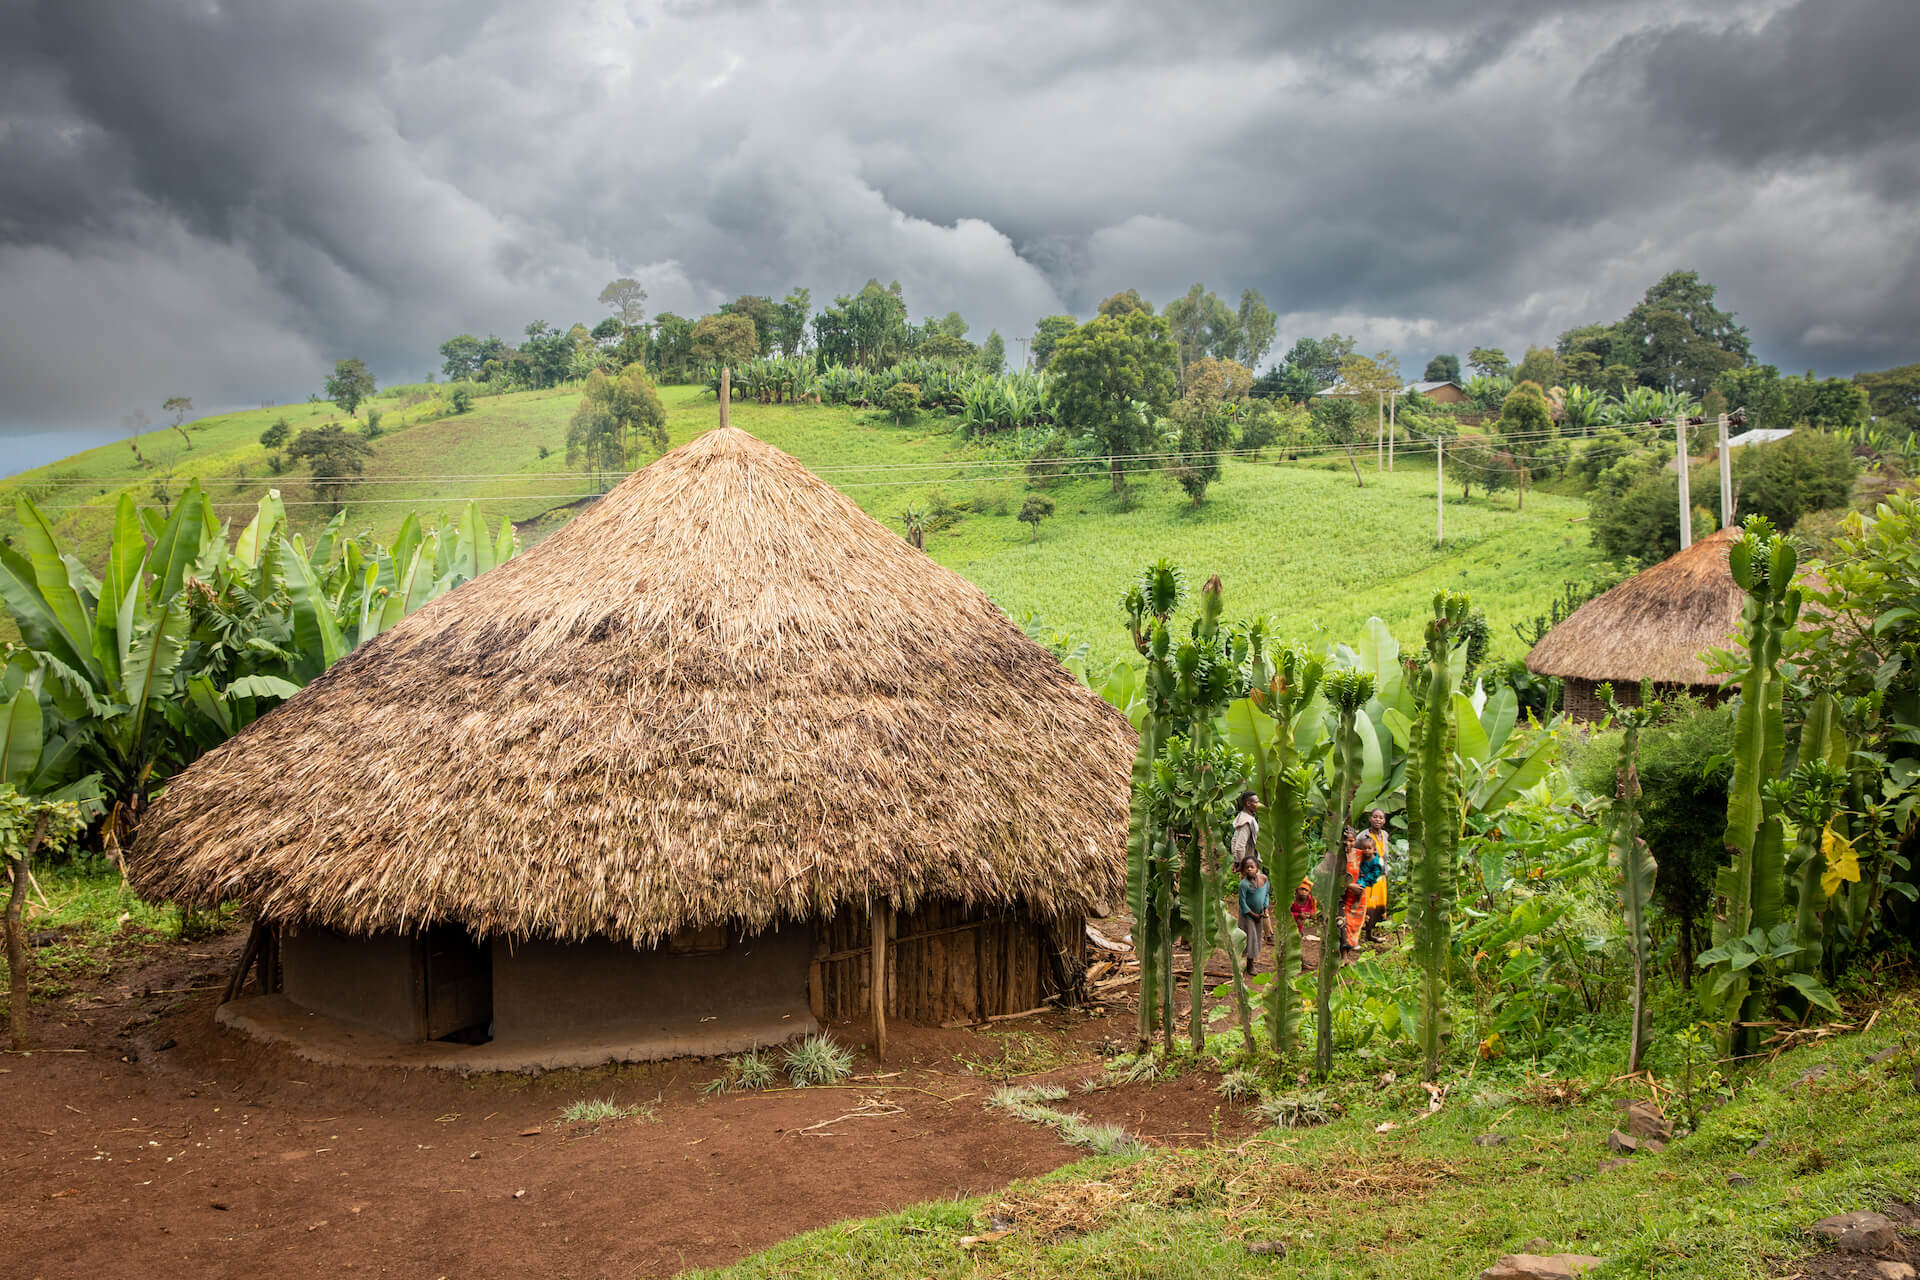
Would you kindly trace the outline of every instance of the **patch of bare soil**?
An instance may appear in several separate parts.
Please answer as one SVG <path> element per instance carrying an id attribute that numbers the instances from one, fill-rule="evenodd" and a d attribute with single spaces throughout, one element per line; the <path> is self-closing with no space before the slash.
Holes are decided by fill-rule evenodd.
<path id="1" fill-rule="evenodd" d="M 1799 1280 L 1884 1280 L 1889 1273 L 1881 1269 L 1880 1263 L 1908 1264 L 1920 1273 L 1920 1204 L 1898 1204 L 1881 1211 L 1892 1222 L 1898 1234 L 1894 1246 L 1890 1249 L 1867 1253 L 1832 1250 L 1816 1254 L 1802 1261 L 1798 1267 Z"/>
<path id="2" fill-rule="evenodd" d="M 1051 1043 L 1061 1080 L 1103 1077 L 1101 1049 L 1131 1036 L 1131 987 L 1109 990 L 1106 1010 L 1049 1013 L 985 1031 L 893 1028 L 885 1064 L 862 1053 L 847 1087 L 705 1097 L 700 1088 L 721 1073 L 717 1062 L 688 1060 L 542 1075 L 459 1078 L 426 1071 L 323 1068 L 215 1027 L 212 1013 L 243 938 L 236 933 L 193 944 L 130 942 L 109 955 L 106 971 L 36 1010 L 33 1053 L 0 1056 L 7 1107 L 0 1117 L 0 1222 L 13 1275 L 50 1279 L 135 1273 L 227 1277 L 335 1274 L 594 1277 L 667 1276 L 687 1267 L 722 1264 L 805 1230 L 934 1198 L 981 1193 L 1077 1158 L 1052 1132 L 982 1109 L 994 1082 L 962 1064 L 999 1058 L 1012 1031 Z M 1161 1144 L 1192 1145 L 1253 1132 L 1246 1110 L 1221 1102 L 1206 1075 L 1099 1089 L 1071 1105 Z M 557 1117 L 568 1102 L 606 1096 L 643 1114 L 594 1128 L 566 1127 Z M 840 1027 L 841 1043 L 863 1044 L 864 1027 Z"/>

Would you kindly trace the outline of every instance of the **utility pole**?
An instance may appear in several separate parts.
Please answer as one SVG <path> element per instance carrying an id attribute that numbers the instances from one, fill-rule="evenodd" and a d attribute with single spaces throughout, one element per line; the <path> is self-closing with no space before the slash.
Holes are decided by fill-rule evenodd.
<path id="1" fill-rule="evenodd" d="M 1690 484 L 1690 459 L 1687 446 L 1687 418 L 1682 415 L 1674 418 L 1676 437 L 1678 476 L 1679 534 L 1680 545 L 1683 550 L 1692 546 Z"/>
<path id="2" fill-rule="evenodd" d="M 730 369 L 723 364 L 721 372 L 719 394 L 719 426 L 726 429 L 729 425 L 730 393 Z"/>
<path id="3" fill-rule="evenodd" d="M 1723 413 L 1718 416 L 1718 458 L 1719 464 L 1721 528 L 1731 527 L 1734 522 L 1729 437 L 1729 414 Z"/>
<path id="4" fill-rule="evenodd" d="M 1397 396 L 1395 401 L 1389 403 L 1388 431 L 1387 436 L 1387 471 L 1392 472 L 1394 468 L 1394 446 L 1397 424 Z"/>
<path id="5" fill-rule="evenodd" d="M 1377 389 L 1376 468 L 1376 472 L 1382 471 L 1384 467 L 1384 431 L 1385 427 L 1384 392 Z"/>
<path id="6" fill-rule="evenodd" d="M 1022 348 L 1022 369 L 1028 368 L 1028 350 L 1029 338 L 1022 337 L 1016 339 L 1020 344 Z"/>
<path id="7" fill-rule="evenodd" d="M 1444 544 L 1444 437 L 1436 437 L 1436 548 Z"/>

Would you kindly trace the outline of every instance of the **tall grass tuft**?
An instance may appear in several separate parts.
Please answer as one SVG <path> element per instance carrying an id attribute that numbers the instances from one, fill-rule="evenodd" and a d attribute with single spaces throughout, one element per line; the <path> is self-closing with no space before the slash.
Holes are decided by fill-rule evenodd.
<path id="1" fill-rule="evenodd" d="M 784 1063 L 791 1085 L 796 1088 L 833 1084 L 849 1078 L 852 1072 L 853 1058 L 851 1051 L 837 1045 L 826 1034 L 813 1034 L 787 1049 L 784 1056 Z"/>

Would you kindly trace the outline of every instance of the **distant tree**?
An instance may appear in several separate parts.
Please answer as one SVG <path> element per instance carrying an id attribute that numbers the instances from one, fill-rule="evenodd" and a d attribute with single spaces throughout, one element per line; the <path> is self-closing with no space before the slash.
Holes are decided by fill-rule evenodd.
<path id="1" fill-rule="evenodd" d="M 1613 326 L 1591 324 L 1572 328 L 1562 333 L 1556 342 L 1555 350 L 1560 359 L 1563 379 L 1571 382 L 1594 383 L 1600 381 L 1602 370 L 1611 362 L 1614 337 Z"/>
<path id="2" fill-rule="evenodd" d="M 1539 383 L 1525 381 L 1518 384 L 1503 402 L 1495 430 L 1500 445 L 1514 460 L 1518 490 L 1516 509 L 1523 509 L 1525 489 L 1530 480 L 1533 460 L 1550 449 L 1550 442 L 1557 434 L 1547 399 Z"/>
<path id="3" fill-rule="evenodd" d="M 717 314 L 703 317 L 692 330 L 691 351 L 695 359 L 704 362 L 717 362 L 732 366 L 754 358 L 759 352 L 757 332 L 750 317 L 740 314 Z"/>
<path id="4" fill-rule="evenodd" d="M 1842 435 L 1804 426 L 1785 439 L 1766 444 L 1743 447 L 1733 453 L 1739 519 L 1755 514 L 1767 517 L 1778 529 L 1789 530 L 1811 512 L 1848 506 L 1857 473 L 1857 465 L 1847 440 Z"/>
<path id="5" fill-rule="evenodd" d="M 997 330 L 992 330 L 982 345 L 979 353 L 978 362 L 982 371 L 997 377 L 1005 371 L 1006 355 L 1004 340 Z"/>
<path id="6" fill-rule="evenodd" d="M 1777 368 L 1769 364 L 1754 364 L 1724 372 L 1714 381 L 1714 386 L 1731 409 L 1746 408 L 1748 428 L 1788 427 L 1792 425 L 1792 408 Z"/>
<path id="7" fill-rule="evenodd" d="M 1650 467 L 1644 464 L 1628 467 L 1624 486 L 1617 490 L 1603 481 L 1589 497 L 1589 523 L 1593 541 L 1608 559 L 1621 560 L 1632 558 L 1651 563 L 1666 559 L 1679 551 L 1678 490 L 1677 475 L 1656 462 Z"/>
<path id="8" fill-rule="evenodd" d="M 624 335 L 625 329 L 621 322 L 613 317 L 605 317 L 588 332 L 590 337 L 597 345 L 606 346 L 614 344 Z"/>
<path id="9" fill-rule="evenodd" d="M 1423 380 L 1433 382 L 1444 381 L 1458 383 L 1461 377 L 1461 369 L 1459 357 L 1453 354 L 1441 354 L 1433 357 L 1427 364 L 1423 373 Z"/>
<path id="10" fill-rule="evenodd" d="M 1791 421 L 1842 432 L 1866 422 L 1870 403 L 1867 391 L 1856 383 L 1835 378 L 1816 379 L 1811 369 L 1804 377 L 1789 376 L 1781 380 Z"/>
<path id="11" fill-rule="evenodd" d="M 1250 370 L 1256 369 L 1274 345 L 1278 317 L 1257 290 L 1247 289 L 1242 292 L 1238 315 L 1238 346 L 1232 357 Z"/>
<path id="12" fill-rule="evenodd" d="M 261 444 L 270 449 L 278 449 L 288 440 L 291 430 L 288 420 L 283 415 L 267 428 L 259 438 Z"/>
<path id="13" fill-rule="evenodd" d="M 1018 520 L 1030 525 L 1034 541 L 1037 541 L 1039 524 L 1045 519 L 1054 515 L 1055 505 L 1052 498 L 1041 494 L 1028 494 L 1025 499 L 1018 513 Z"/>
<path id="14" fill-rule="evenodd" d="M 1870 411 L 1880 422 L 1891 425 L 1908 434 L 1920 431 L 1920 363 L 1892 367 L 1882 371 L 1857 373 L 1853 381 L 1868 394 Z"/>
<path id="15" fill-rule="evenodd" d="M 1602 369 L 1599 379 L 1600 387 L 1607 395 L 1616 399 L 1623 398 L 1630 389 L 1638 385 L 1634 369 L 1625 363 L 1610 363 Z"/>
<path id="16" fill-rule="evenodd" d="M 1474 347 L 1468 353 L 1468 365 L 1480 376 L 1490 378 L 1512 377 L 1513 369 L 1512 365 L 1502 348 Z"/>
<path id="17" fill-rule="evenodd" d="M 747 317 L 753 325 L 755 334 L 755 354 L 770 353 L 773 349 L 775 332 L 778 323 L 777 306 L 770 297 L 758 295 L 744 295 L 732 301 L 722 304 L 718 310 L 720 315 L 739 315 Z"/>
<path id="18" fill-rule="evenodd" d="M 812 314 L 810 290 L 806 288 L 795 288 L 776 306 L 772 331 L 774 346 L 782 356 L 792 357 L 802 353 L 806 346 L 808 325 Z"/>
<path id="19" fill-rule="evenodd" d="M 479 376 L 484 359 L 482 341 L 473 335 L 462 333 L 442 343 L 439 349 L 443 357 L 442 373 L 451 381 L 473 380 Z"/>
<path id="20" fill-rule="evenodd" d="M 1037 370 L 1045 370 L 1060 339 L 1078 329 L 1078 323 L 1071 315 L 1054 315 L 1041 318 L 1037 324 L 1031 347 L 1032 366 Z"/>
<path id="21" fill-rule="evenodd" d="M 1119 318 L 1138 312 L 1151 316 L 1155 313 L 1153 305 L 1142 298 L 1135 288 L 1109 296 L 1099 304 L 1098 315 Z"/>
<path id="22" fill-rule="evenodd" d="M 1278 394 L 1303 403 L 1338 380 L 1340 363 L 1353 353 L 1354 341 L 1352 337 L 1334 333 L 1319 339 L 1305 337 L 1299 338 L 1282 359 L 1283 373 Z"/>
<path id="23" fill-rule="evenodd" d="M 1703 281 L 1695 271 L 1675 270 L 1661 279 L 1615 327 L 1611 359 L 1634 367 L 1641 385 L 1662 388 L 1670 386 L 1696 396 L 1702 395 L 1721 374 L 1751 362 L 1747 330 L 1715 305 L 1716 287 Z"/>
<path id="24" fill-rule="evenodd" d="M 1364 438 L 1371 435 L 1371 422 L 1363 418 L 1359 402 L 1352 396 L 1329 396 L 1318 397 L 1310 401 L 1310 415 L 1313 427 L 1331 443 L 1342 448 L 1348 458 L 1358 486 L 1364 487 L 1364 481 L 1357 464 L 1356 449 Z"/>
<path id="25" fill-rule="evenodd" d="M 880 408 L 895 420 L 896 425 L 905 426 L 915 418 L 919 407 L 921 388 L 917 383 L 897 382 L 881 393 Z"/>
<path id="26" fill-rule="evenodd" d="M 1203 356 L 1186 370 L 1187 395 L 1216 402 L 1244 403 L 1250 396 L 1252 385 L 1252 376 L 1249 370 L 1237 362 Z"/>
<path id="27" fill-rule="evenodd" d="M 826 361 L 871 368 L 886 367 L 896 362 L 906 353 L 911 335 L 904 295 L 897 281 L 884 288 L 871 278 L 857 295 L 836 297 L 833 306 L 813 316 L 816 349 Z"/>
<path id="28" fill-rule="evenodd" d="M 332 374 L 325 380 L 325 396 L 352 417 L 361 403 L 372 397 L 376 388 L 374 378 L 360 358 L 338 360 Z"/>
<path id="29" fill-rule="evenodd" d="M 311 470 L 313 488 L 317 497 L 329 503 L 331 513 L 340 511 L 344 494 L 354 478 L 364 474 L 366 458 L 372 454 L 372 446 L 364 436 L 331 423 L 321 427 L 302 430 L 285 452 L 288 459 L 295 463 L 306 463 Z"/>
<path id="30" fill-rule="evenodd" d="M 472 386 L 467 383 L 458 383 L 453 386 L 451 393 L 451 404 L 452 412 L 456 415 L 464 414 L 470 411 L 473 394 Z"/>
<path id="31" fill-rule="evenodd" d="M 683 382 L 688 378 L 694 358 L 693 347 L 694 322 L 675 313 L 660 313 L 653 326 L 652 363 L 664 381 Z"/>
<path id="32" fill-rule="evenodd" d="M 951 312 L 942 318 L 929 320 L 921 332 L 917 353 L 929 358 L 962 361 L 972 361 L 978 359 L 979 349 L 965 337 L 969 327 L 958 312 Z"/>
<path id="33" fill-rule="evenodd" d="M 610 307 L 624 330 L 630 331 L 637 328 L 642 324 L 645 315 L 644 304 L 649 295 L 636 279 L 622 277 L 609 282 L 599 295 L 598 301 L 603 305 Z"/>
<path id="34" fill-rule="evenodd" d="M 1230 359 L 1237 356 L 1240 344 L 1238 315 L 1216 295 L 1197 282 L 1184 296 L 1167 304 L 1163 313 L 1179 352 L 1181 370 L 1204 356 Z"/>
<path id="35" fill-rule="evenodd" d="M 539 320 L 525 326 L 525 339 L 517 350 L 528 382 L 536 390 L 556 387 L 571 374 L 575 344 L 566 333 Z"/>
<path id="36" fill-rule="evenodd" d="M 1543 388 L 1559 385 L 1561 381 L 1558 359 L 1553 349 L 1535 346 L 1529 348 L 1512 375 L 1515 384 L 1531 381 Z"/>
<path id="37" fill-rule="evenodd" d="M 644 366 L 634 362 L 611 377 L 597 369 L 588 375 L 583 396 L 569 425 L 566 443 L 568 466 L 583 466 L 597 477 L 631 469 L 644 451 L 663 452 L 668 443 L 665 411 Z"/>
<path id="38" fill-rule="evenodd" d="M 1196 509 L 1202 504 L 1206 490 L 1221 475 L 1224 453 L 1234 446 L 1234 403 L 1191 389 L 1173 404 L 1171 415 L 1179 431 L 1175 448 L 1174 475 Z"/>
<path id="39" fill-rule="evenodd" d="M 1153 421 L 1165 412 L 1175 390 L 1178 352 L 1165 323 L 1131 291 L 1104 301 L 1095 319 L 1058 340 L 1049 363 L 1052 396 L 1058 421 L 1067 429 L 1090 439 L 1108 460 L 1112 490 L 1117 494 L 1124 490 L 1126 471 L 1140 466 L 1136 458 L 1152 439 Z"/>
<path id="40" fill-rule="evenodd" d="M 164 401 L 162 407 L 164 411 L 170 413 L 173 418 L 172 427 L 182 438 L 188 451 L 193 448 L 193 442 L 183 426 L 185 417 L 192 409 L 191 397 L 184 396 L 171 396 Z"/>

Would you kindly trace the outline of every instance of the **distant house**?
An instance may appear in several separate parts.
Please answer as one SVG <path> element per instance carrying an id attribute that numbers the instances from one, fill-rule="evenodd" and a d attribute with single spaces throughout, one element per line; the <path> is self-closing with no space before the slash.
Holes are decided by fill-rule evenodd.
<path id="1" fill-rule="evenodd" d="M 1408 384 L 1403 390 L 1401 394 L 1418 393 L 1437 403 L 1444 404 L 1464 403 L 1468 398 L 1466 392 L 1454 382 L 1449 380 L 1421 381 Z"/>
<path id="2" fill-rule="evenodd" d="M 1730 437 L 1727 443 L 1729 449 L 1752 445 L 1768 444 L 1784 440 L 1793 434 L 1793 428 L 1755 428 L 1738 435 Z"/>
<path id="3" fill-rule="evenodd" d="M 1402 387 L 1399 394 L 1418 393 L 1437 403 L 1448 404 L 1465 402 L 1468 398 L 1463 389 L 1452 381 L 1415 381 Z M 1342 382 L 1337 382 L 1315 393 L 1315 397 L 1330 396 L 1351 396 L 1359 393 Z"/>

